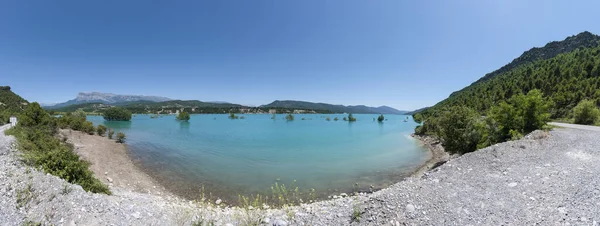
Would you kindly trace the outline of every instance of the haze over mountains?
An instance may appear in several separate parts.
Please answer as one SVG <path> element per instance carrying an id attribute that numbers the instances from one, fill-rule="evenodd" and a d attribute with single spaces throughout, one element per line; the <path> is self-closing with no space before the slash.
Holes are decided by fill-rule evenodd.
<path id="1" fill-rule="evenodd" d="M 138 107 L 164 105 L 162 106 L 193 107 L 207 107 L 216 108 L 239 107 L 251 107 L 222 101 L 174 100 L 170 98 L 157 96 L 131 95 L 122 95 L 109 93 L 93 92 L 88 93 L 80 92 L 76 98 L 59 104 L 44 106 L 48 109 L 71 109 L 74 107 L 88 107 L 91 103 L 121 106 Z M 258 106 L 262 108 L 278 108 L 301 109 L 325 111 L 340 113 L 344 112 L 351 113 L 380 114 L 403 114 L 407 112 L 396 109 L 388 106 L 372 107 L 362 105 L 350 106 L 338 105 L 323 103 L 315 103 L 303 101 L 285 100 L 276 100 L 269 104 Z"/>

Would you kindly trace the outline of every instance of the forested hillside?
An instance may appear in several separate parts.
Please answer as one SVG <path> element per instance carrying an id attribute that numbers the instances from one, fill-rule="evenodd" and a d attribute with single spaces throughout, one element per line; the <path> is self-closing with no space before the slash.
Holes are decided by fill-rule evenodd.
<path id="1" fill-rule="evenodd" d="M 0 125 L 4 124 L 8 122 L 10 116 L 20 113 L 25 107 L 27 107 L 28 102 L 24 99 L 18 95 L 12 92 L 10 86 L 0 86 Z"/>
<path id="2" fill-rule="evenodd" d="M 427 116 L 443 108 L 458 105 L 462 105 L 472 108 L 481 113 L 516 94 L 526 93 L 534 89 L 538 89 L 555 104 L 551 109 L 551 118 L 562 118 L 569 117 L 569 112 L 578 102 L 584 99 L 593 99 L 597 104 L 600 97 L 600 56 L 599 37 L 588 32 L 584 32 L 576 36 L 571 37 L 561 42 L 553 42 L 542 48 L 535 48 L 525 53 L 512 63 L 504 67 L 509 69 L 499 69 L 500 73 L 492 73 L 463 89 L 454 93 L 444 100 L 432 107 L 423 111 L 423 116 Z M 573 50 L 569 52 L 559 54 L 549 59 L 543 59 L 532 62 L 525 59 L 534 59 L 550 55 L 560 50 Z M 516 60 L 520 64 L 515 64 Z"/>
<path id="3" fill-rule="evenodd" d="M 418 134 L 429 134 L 439 137 L 447 151 L 458 153 L 470 152 L 503 141 L 518 139 L 524 135 L 535 130 L 544 128 L 547 122 L 553 118 L 588 124 L 596 123 L 599 112 L 597 107 L 600 102 L 600 37 L 587 32 L 585 32 L 558 42 L 552 42 L 544 47 L 532 49 L 502 68 L 485 76 L 464 89 L 453 93 L 446 99 L 433 106 L 415 114 L 414 117 L 417 122 L 424 122 L 414 131 Z"/>

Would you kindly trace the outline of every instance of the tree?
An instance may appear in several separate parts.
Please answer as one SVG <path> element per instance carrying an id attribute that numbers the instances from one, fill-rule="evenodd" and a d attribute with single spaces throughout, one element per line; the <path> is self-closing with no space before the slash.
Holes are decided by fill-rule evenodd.
<path id="1" fill-rule="evenodd" d="M 37 102 L 32 102 L 34 103 L 29 104 L 22 114 L 22 116 L 18 124 L 26 127 L 41 126 L 48 126 L 53 124 L 53 122 L 50 115 L 43 109 L 41 107 Z"/>
<path id="2" fill-rule="evenodd" d="M 384 121 L 384 117 L 382 113 L 377 119 L 378 122 L 383 122 Z"/>
<path id="3" fill-rule="evenodd" d="M 284 118 L 288 121 L 293 121 L 294 120 L 294 116 L 291 114 L 289 114 Z"/>
<path id="4" fill-rule="evenodd" d="M 126 135 L 124 133 L 120 132 L 118 132 L 116 138 L 118 143 L 125 143 L 126 137 Z"/>
<path id="5" fill-rule="evenodd" d="M 352 113 L 349 113 L 348 117 L 348 121 L 351 122 L 353 122 L 357 120 L 355 119 L 357 118 L 353 117 Z"/>
<path id="6" fill-rule="evenodd" d="M 96 131 L 97 129 L 97 134 L 101 136 L 104 136 L 106 133 L 107 128 L 103 125 L 98 125 Z"/>
<path id="7" fill-rule="evenodd" d="M 600 111 L 597 107 L 594 101 L 588 100 L 581 100 L 573 110 L 574 122 L 574 123 L 578 124 L 591 125 L 595 123 L 600 115 Z"/>
<path id="8" fill-rule="evenodd" d="M 455 106 L 449 108 L 442 113 L 439 119 L 439 135 L 442 140 L 442 143 L 446 151 L 450 153 L 457 153 L 461 154 L 477 150 L 477 146 L 481 139 L 481 132 L 478 118 L 481 118 L 476 111 L 470 108 L 463 106 Z"/>
<path id="9" fill-rule="evenodd" d="M 85 119 L 87 115 L 82 109 L 77 109 L 76 111 L 72 113 L 72 116 L 77 118 L 81 118 Z"/>
<path id="10" fill-rule="evenodd" d="M 237 119 L 240 118 L 233 113 L 230 113 L 229 117 L 227 118 L 232 119 Z"/>
<path id="11" fill-rule="evenodd" d="M 179 113 L 176 118 L 178 119 L 176 120 L 185 121 L 189 121 L 190 119 L 190 114 L 184 111 L 183 111 Z"/>
<path id="12" fill-rule="evenodd" d="M 123 108 L 117 107 L 113 107 L 106 110 L 105 109 L 104 115 L 104 119 L 108 121 L 130 121 L 132 116 L 132 114 L 130 111 Z"/>
<path id="13" fill-rule="evenodd" d="M 82 126 L 81 131 L 88 133 L 90 135 L 94 135 L 96 129 L 95 128 L 93 125 L 93 123 L 88 121 L 83 121 L 83 122 Z"/>

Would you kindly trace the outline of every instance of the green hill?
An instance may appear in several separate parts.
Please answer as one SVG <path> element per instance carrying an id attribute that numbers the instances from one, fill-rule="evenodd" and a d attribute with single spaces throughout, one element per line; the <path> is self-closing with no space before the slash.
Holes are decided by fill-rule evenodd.
<path id="1" fill-rule="evenodd" d="M 27 106 L 28 102 L 24 99 L 18 95 L 12 92 L 10 86 L 0 86 L 0 125 L 7 123 L 11 115 L 14 115 L 19 113 Z"/>
<path id="2" fill-rule="evenodd" d="M 600 36 L 595 35 L 588 32 L 584 32 L 561 41 L 548 43 L 545 47 L 531 49 L 507 65 L 483 77 L 477 81 L 459 91 L 453 93 L 446 99 L 433 106 L 418 113 L 425 118 L 444 108 L 461 105 L 469 107 L 483 114 L 491 107 L 517 94 L 526 93 L 534 89 L 538 89 L 554 103 L 551 112 L 551 118 L 561 118 L 570 117 L 570 111 L 578 102 L 584 99 L 591 99 L 599 103 L 600 97 Z"/>
<path id="3" fill-rule="evenodd" d="M 277 100 L 269 104 L 260 106 L 266 108 L 303 109 L 318 110 L 336 113 L 355 113 L 378 114 L 403 114 L 407 111 L 402 111 L 386 106 L 374 107 L 370 107 L 362 105 L 351 106 L 337 105 L 322 103 L 316 103 L 303 101 L 283 100 Z"/>

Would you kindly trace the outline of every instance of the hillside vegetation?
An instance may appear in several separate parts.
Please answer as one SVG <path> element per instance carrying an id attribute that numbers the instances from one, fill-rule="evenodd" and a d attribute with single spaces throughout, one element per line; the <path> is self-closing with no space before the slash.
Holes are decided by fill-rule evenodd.
<path id="1" fill-rule="evenodd" d="M 481 148 L 494 143 L 517 138 L 530 131 L 541 128 L 543 124 L 539 125 L 535 122 L 524 120 L 523 117 L 532 119 L 540 117 L 547 122 L 550 118 L 559 119 L 568 119 L 573 118 L 573 110 L 580 101 L 588 100 L 596 106 L 600 103 L 600 37 L 587 32 L 583 32 L 559 42 L 552 42 L 542 48 L 535 48 L 526 52 L 522 56 L 500 69 L 487 75 L 469 86 L 452 94 L 446 99 L 432 107 L 415 114 L 415 120 L 424 123 L 415 131 L 420 134 L 432 134 L 441 138 L 447 147 L 451 141 L 444 141 L 444 134 L 451 128 L 443 128 L 454 124 L 443 125 L 448 117 L 453 117 L 452 112 L 457 114 L 478 115 L 472 120 L 485 121 L 475 126 L 467 127 L 459 133 L 468 133 L 473 136 L 479 136 L 477 147 Z M 536 98 L 536 101 L 529 102 L 518 99 Z M 472 146 L 459 152 L 475 150 Z M 459 111 L 457 107 L 466 108 Z M 490 140 L 490 136 L 497 137 Z M 498 130 L 502 133 L 497 135 Z M 529 93 L 534 96 L 525 95 Z"/>
<path id="2" fill-rule="evenodd" d="M 12 92 L 10 86 L 0 86 L 0 125 L 8 123 L 10 115 L 15 115 L 21 112 L 23 108 L 27 107 L 28 102 L 24 99 L 18 95 Z"/>

